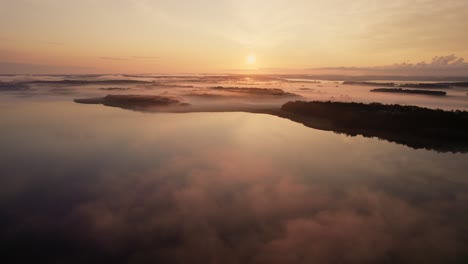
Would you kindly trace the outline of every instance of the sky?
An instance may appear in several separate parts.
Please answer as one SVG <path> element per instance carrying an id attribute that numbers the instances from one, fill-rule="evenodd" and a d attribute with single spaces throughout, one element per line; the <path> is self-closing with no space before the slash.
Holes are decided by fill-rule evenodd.
<path id="1" fill-rule="evenodd" d="M 250 72 L 310 72 L 314 70 L 329 73 L 367 74 L 371 72 L 401 74 L 407 73 L 424 74 L 468 75 L 468 65 L 463 58 L 468 58 L 468 0 L 391 0 L 256 0 L 200 0 L 196 1 L 160 0 L 0 0 L 0 73 L 201 73 Z"/>

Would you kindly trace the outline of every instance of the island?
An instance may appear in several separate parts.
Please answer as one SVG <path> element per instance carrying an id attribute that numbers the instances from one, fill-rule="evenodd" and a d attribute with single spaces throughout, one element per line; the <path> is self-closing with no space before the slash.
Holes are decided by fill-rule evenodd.
<path id="1" fill-rule="evenodd" d="M 120 91 L 131 90 L 131 88 L 125 87 L 109 87 L 105 88 L 98 88 L 98 90 L 107 91 Z"/>
<path id="2" fill-rule="evenodd" d="M 0 92 L 4 92 L 19 91 L 27 91 L 32 89 L 28 86 L 22 83 L 0 83 Z"/>
<path id="3" fill-rule="evenodd" d="M 281 108 L 285 117 L 313 128 L 328 130 L 353 136 L 360 135 L 366 137 L 374 137 L 401 144 L 417 149 L 422 148 L 435 150 L 441 152 L 468 152 L 468 111 L 446 111 L 438 109 L 430 109 L 416 106 L 388 105 L 377 103 L 364 104 L 360 103 L 324 102 L 315 101 L 311 102 L 296 101 L 284 104 Z"/>
<path id="4" fill-rule="evenodd" d="M 428 95 L 435 96 L 445 96 L 448 94 L 444 91 L 422 90 L 410 89 L 394 88 L 376 88 L 369 91 L 373 92 L 392 93 L 415 94 Z"/>
<path id="5" fill-rule="evenodd" d="M 401 84 L 398 86 L 408 88 L 414 88 L 439 89 L 447 89 L 456 84 L 452 83 L 454 84 L 446 83 L 404 83 L 406 84 Z"/>
<path id="6" fill-rule="evenodd" d="M 173 97 L 150 95 L 108 95 L 104 97 L 81 99 L 75 99 L 74 102 L 82 104 L 101 104 L 107 106 L 124 108 L 125 109 L 145 111 L 146 110 L 157 110 L 163 108 L 175 109 L 175 108 L 188 106 L 189 104 L 181 102 L 179 99 Z"/>

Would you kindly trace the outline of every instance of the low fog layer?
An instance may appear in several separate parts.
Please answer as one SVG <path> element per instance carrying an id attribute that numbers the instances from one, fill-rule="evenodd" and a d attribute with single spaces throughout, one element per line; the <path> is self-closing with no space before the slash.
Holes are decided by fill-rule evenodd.
<path id="1" fill-rule="evenodd" d="M 7 94 L 16 97 L 37 97 L 44 98 L 61 96 L 73 99 L 91 97 L 101 97 L 112 94 L 160 95 L 178 98 L 185 103 L 197 105 L 211 104 L 228 105 L 243 104 L 277 106 L 299 98 L 306 101 L 327 101 L 360 102 L 366 103 L 375 102 L 391 104 L 415 105 L 431 108 L 468 110 L 468 101 L 466 83 L 456 83 L 446 80 L 436 83 L 416 81 L 395 81 L 387 80 L 377 81 L 373 80 L 367 81 L 351 82 L 346 79 L 329 81 L 325 80 L 317 80 L 310 76 L 261 75 L 255 76 L 233 75 L 216 75 L 212 76 L 194 75 L 171 76 L 157 75 L 117 75 L 19 76 L 0 76 L 0 92 L 4 101 Z M 421 88 L 447 92 L 444 98 L 436 98 L 421 94 L 374 93 L 370 90 L 377 88 L 394 88 L 399 87 L 417 89 Z"/>

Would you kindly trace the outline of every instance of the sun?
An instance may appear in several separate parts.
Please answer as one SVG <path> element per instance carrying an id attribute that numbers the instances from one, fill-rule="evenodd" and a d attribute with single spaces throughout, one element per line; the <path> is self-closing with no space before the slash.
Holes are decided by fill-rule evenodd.
<path id="1" fill-rule="evenodd" d="M 252 65 L 256 63 L 257 59 L 255 55 L 251 54 L 247 56 L 246 59 L 247 64 L 248 64 Z"/>

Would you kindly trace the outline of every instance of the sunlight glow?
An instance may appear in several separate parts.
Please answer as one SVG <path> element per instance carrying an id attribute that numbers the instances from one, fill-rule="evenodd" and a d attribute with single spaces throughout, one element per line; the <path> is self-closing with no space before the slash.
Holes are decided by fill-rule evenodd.
<path id="1" fill-rule="evenodd" d="M 248 65 L 249 64 L 251 65 L 256 63 L 257 59 L 255 55 L 251 54 L 252 55 L 248 55 L 246 59 Z"/>

